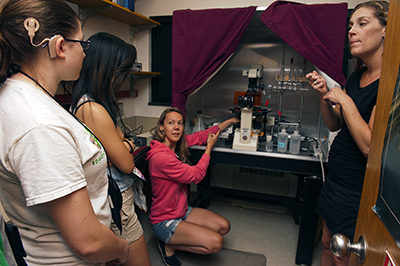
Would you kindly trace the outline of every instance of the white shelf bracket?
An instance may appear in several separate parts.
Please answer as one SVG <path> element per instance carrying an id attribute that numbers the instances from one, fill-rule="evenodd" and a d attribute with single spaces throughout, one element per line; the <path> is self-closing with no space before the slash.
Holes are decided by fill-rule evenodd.
<path id="1" fill-rule="evenodd" d="M 106 6 L 92 7 L 85 8 L 81 8 L 79 9 L 80 17 L 80 21 L 82 26 L 83 26 L 88 16 L 96 13 L 102 11 L 107 10 L 112 8 L 111 4 Z"/>
<path id="2" fill-rule="evenodd" d="M 134 25 L 131 25 L 130 28 L 130 40 L 132 45 L 132 43 L 134 38 L 138 32 L 156 27 L 158 25 L 142 25 L 138 26 Z"/>

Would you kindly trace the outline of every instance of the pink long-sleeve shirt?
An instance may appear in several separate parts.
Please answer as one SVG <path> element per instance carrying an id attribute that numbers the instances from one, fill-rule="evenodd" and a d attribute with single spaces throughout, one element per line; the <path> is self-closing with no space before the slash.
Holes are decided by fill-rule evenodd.
<path id="1" fill-rule="evenodd" d="M 181 162 L 173 151 L 168 146 L 153 139 L 150 143 L 151 150 L 148 152 L 147 159 L 149 163 L 149 172 L 152 189 L 152 204 L 149 217 L 152 224 L 155 224 L 167 220 L 182 218 L 186 213 L 188 205 L 187 199 L 188 189 L 187 185 L 193 182 L 197 184 L 205 177 L 210 158 L 209 154 L 204 154 L 196 165 L 192 166 Z M 217 133 L 219 129 L 218 125 L 203 131 L 197 132 L 192 135 L 185 136 L 189 146 L 196 145 L 202 145 L 207 143 L 208 132 Z"/>

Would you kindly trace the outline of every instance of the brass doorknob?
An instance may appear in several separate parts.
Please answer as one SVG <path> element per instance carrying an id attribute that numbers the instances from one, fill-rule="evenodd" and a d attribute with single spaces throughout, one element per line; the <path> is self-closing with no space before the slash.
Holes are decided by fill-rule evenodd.
<path id="1" fill-rule="evenodd" d="M 367 245 L 364 236 L 360 236 L 359 241 L 355 243 L 352 244 L 349 239 L 345 236 L 341 234 L 334 234 L 331 239 L 330 244 L 330 249 L 333 254 L 338 257 L 343 257 L 347 256 L 351 252 L 356 255 L 358 256 L 358 261 L 362 264 L 364 263 L 366 255 L 366 251 Z"/>

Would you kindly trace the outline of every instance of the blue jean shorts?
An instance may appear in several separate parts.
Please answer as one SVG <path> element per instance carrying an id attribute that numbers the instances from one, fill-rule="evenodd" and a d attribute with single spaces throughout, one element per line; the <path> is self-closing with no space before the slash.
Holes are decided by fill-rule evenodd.
<path id="1" fill-rule="evenodd" d="M 169 242 L 176 230 L 176 229 L 180 222 L 185 220 L 193 209 L 193 207 L 189 206 L 188 207 L 186 214 L 183 218 L 167 220 L 156 224 L 152 224 L 152 227 L 153 231 L 157 238 L 167 244 Z"/>

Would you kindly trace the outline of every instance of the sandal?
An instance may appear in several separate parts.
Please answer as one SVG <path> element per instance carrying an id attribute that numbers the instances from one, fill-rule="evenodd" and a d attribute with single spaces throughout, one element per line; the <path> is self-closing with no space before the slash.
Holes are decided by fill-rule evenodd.
<path id="1" fill-rule="evenodd" d="M 168 266 L 179 266 L 182 264 L 177 258 L 175 254 L 171 256 L 167 257 L 165 250 L 165 243 L 161 241 L 158 242 L 158 247 L 161 254 L 162 259 L 165 265 Z"/>

